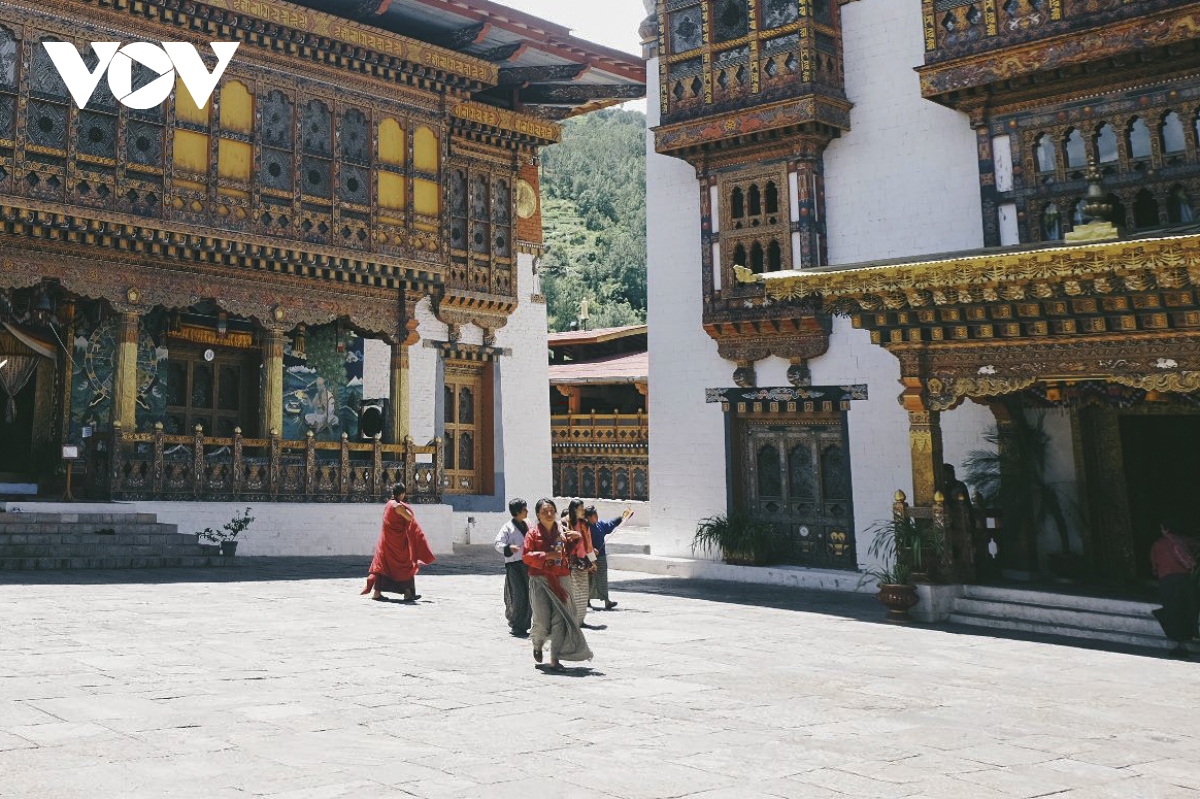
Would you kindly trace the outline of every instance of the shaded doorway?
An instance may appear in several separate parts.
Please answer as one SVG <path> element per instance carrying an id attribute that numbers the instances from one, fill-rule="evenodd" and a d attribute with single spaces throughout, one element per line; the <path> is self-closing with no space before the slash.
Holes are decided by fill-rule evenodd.
<path id="1" fill-rule="evenodd" d="M 1200 528 L 1200 415 L 1121 415 L 1120 432 L 1129 507 L 1130 533 L 1137 579 L 1152 579 L 1148 554 L 1151 546 L 1158 535 L 1159 524 L 1164 515 L 1177 516 L 1190 534 Z"/>
<path id="2" fill-rule="evenodd" d="M 37 376 L 36 372 L 17 393 L 11 405 L 9 395 L 0 388 L 0 482 L 19 477 L 27 479 L 32 482 L 35 475 L 33 452 L 35 401 L 37 394 Z M 5 356 L 0 356 L 0 361 L 5 360 Z"/>

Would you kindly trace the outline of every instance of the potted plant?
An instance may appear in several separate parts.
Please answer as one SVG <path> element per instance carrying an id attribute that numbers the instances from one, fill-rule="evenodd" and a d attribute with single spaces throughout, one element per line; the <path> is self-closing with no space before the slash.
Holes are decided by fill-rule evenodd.
<path id="1" fill-rule="evenodd" d="M 944 539 L 931 520 L 913 518 L 906 514 L 896 514 L 892 519 L 876 523 L 868 532 L 874 533 L 868 552 L 880 564 L 866 570 L 862 579 L 874 578 L 878 584 L 877 598 L 888 610 L 887 619 L 892 622 L 907 623 L 912 621 L 908 611 L 919 602 L 914 579 L 917 574 L 927 574 L 933 567 L 936 554 L 940 553 Z"/>
<path id="2" fill-rule="evenodd" d="M 250 515 L 251 508 L 247 507 L 244 512 L 235 513 L 232 519 L 219 529 L 207 528 L 197 534 L 200 538 L 219 545 L 220 554 L 226 556 L 232 556 L 236 554 L 237 542 L 237 537 L 248 528 L 255 518 Z"/>
<path id="3" fill-rule="evenodd" d="M 764 565 L 776 558 L 780 551 L 780 537 L 773 524 L 755 518 L 745 511 L 734 510 L 726 514 L 718 514 L 702 520 L 697 526 L 692 545 L 692 553 L 721 551 L 724 562 L 735 565 Z"/>

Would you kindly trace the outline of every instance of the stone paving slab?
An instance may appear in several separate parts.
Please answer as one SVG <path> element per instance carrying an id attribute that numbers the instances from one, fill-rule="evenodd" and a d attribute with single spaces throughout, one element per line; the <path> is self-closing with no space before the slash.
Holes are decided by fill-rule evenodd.
<path id="1" fill-rule="evenodd" d="M 528 642 L 507 636 L 500 601 L 502 566 L 487 552 L 443 558 L 417 578 L 423 599 L 415 605 L 371 602 L 360 596 L 365 559 L 237 559 L 233 568 L 0 574 L 0 797 L 259 797 L 305 799 L 370 796 L 463 799 L 667 799 L 817 799 L 857 797 L 952 799 L 1200 797 L 1200 664 L 1165 660 L 1136 651 L 1074 647 L 1050 640 L 993 637 L 976 630 L 890 626 L 871 596 L 612 573 L 617 611 L 589 615 L 594 661 L 557 676 L 535 670 Z"/>

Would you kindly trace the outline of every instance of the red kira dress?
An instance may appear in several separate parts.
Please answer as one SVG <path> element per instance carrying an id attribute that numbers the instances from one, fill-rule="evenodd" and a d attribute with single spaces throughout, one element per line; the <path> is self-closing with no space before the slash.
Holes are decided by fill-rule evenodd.
<path id="1" fill-rule="evenodd" d="M 390 500 L 385 509 L 381 533 L 370 568 L 366 588 L 361 592 L 365 594 L 375 589 L 393 593 L 410 592 L 414 590 L 414 578 L 422 564 L 429 565 L 436 559 L 431 551 L 426 537 L 414 514 L 411 521 L 405 519 L 396 509 L 401 505 L 413 514 L 411 506 L 396 500 Z"/>

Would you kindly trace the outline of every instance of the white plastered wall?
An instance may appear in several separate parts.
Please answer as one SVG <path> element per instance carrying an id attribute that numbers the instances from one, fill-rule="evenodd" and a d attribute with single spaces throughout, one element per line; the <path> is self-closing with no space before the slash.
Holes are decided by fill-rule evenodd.
<path id="1" fill-rule="evenodd" d="M 705 388 L 731 386 L 733 365 L 718 357 L 716 343 L 702 329 L 702 275 L 700 225 L 700 190 L 693 167 L 681 160 L 656 154 L 652 132 L 647 133 L 648 339 L 651 381 L 649 396 L 650 439 L 650 502 L 652 518 L 652 552 L 657 555 L 687 556 L 698 519 L 727 511 L 725 421 L 719 404 L 705 404 Z M 658 97 L 656 58 L 647 64 L 647 97 Z M 656 102 L 648 103 L 647 123 L 651 129 L 658 124 L 659 112 Z"/>
<path id="2" fill-rule="evenodd" d="M 853 106 L 850 132 L 831 142 L 824 155 L 829 264 L 844 264 L 982 247 L 983 243 L 975 136 L 967 116 L 921 98 L 916 67 L 924 62 L 921 5 L 913 0 L 884 0 L 880 2 L 851 3 L 841 6 L 846 93 Z"/>

